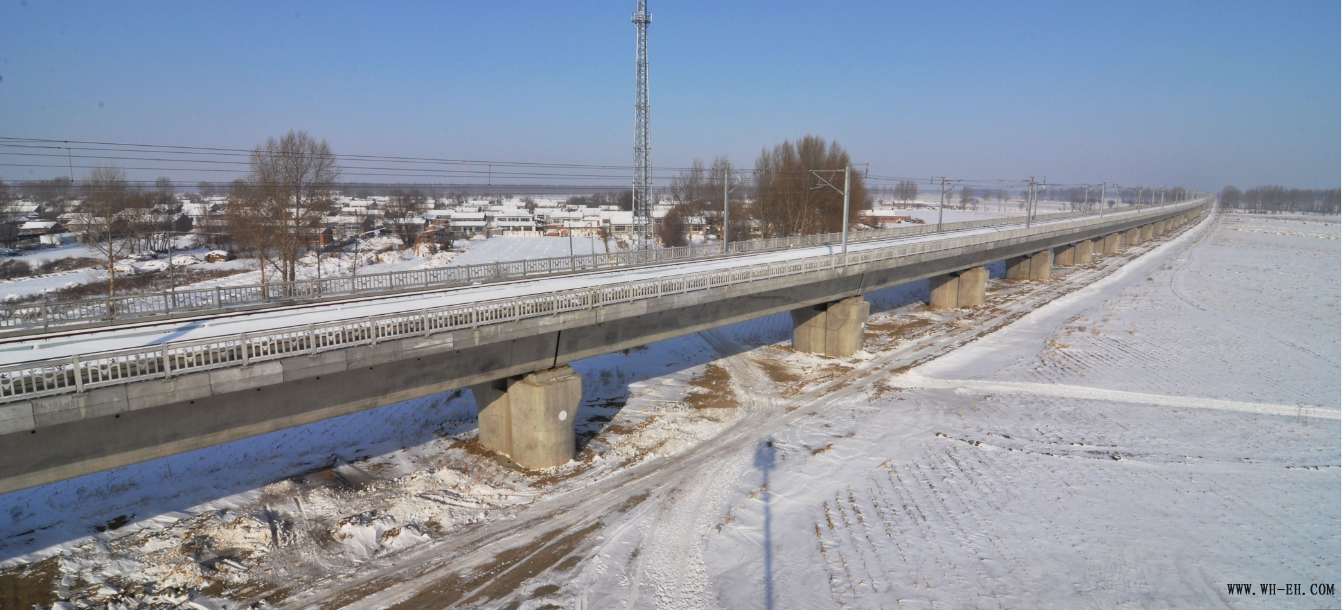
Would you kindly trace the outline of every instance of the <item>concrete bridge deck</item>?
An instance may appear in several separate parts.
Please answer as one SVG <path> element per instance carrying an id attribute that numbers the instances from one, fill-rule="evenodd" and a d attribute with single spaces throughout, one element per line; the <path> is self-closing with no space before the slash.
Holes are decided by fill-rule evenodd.
<path id="1" fill-rule="evenodd" d="M 1030 227 L 986 227 L 958 232 L 852 244 L 846 259 L 830 246 L 476 286 L 426 294 L 268 311 L 207 322 L 107 329 L 70 338 L 10 342 L 0 357 L 0 439 L 0 493 L 181 452 L 457 388 L 472 387 L 481 407 L 481 441 L 527 467 L 545 467 L 565 462 L 572 454 L 572 416 L 581 396 L 581 382 L 563 365 L 580 359 L 784 311 L 793 312 L 797 348 L 843 356 L 860 348 L 865 292 L 924 278 L 934 278 L 934 306 L 971 306 L 982 302 L 983 264 L 1006 259 L 1019 279 L 1046 279 L 1056 247 L 1063 264 L 1081 264 L 1119 237 L 1132 244 L 1190 221 L 1209 202 L 1201 201 L 1092 218 L 1039 222 Z"/>

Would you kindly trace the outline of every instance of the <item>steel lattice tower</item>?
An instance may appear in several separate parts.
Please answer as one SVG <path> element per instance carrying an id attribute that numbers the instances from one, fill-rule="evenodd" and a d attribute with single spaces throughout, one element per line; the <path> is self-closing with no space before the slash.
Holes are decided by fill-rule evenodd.
<path id="1" fill-rule="evenodd" d="M 646 247 L 653 243 L 651 212 L 653 207 L 652 186 L 652 175 L 650 161 L 650 143 L 647 38 L 647 28 L 651 21 L 646 0 L 638 0 L 637 9 L 632 19 L 637 31 L 636 84 L 636 116 L 634 149 L 633 204 L 635 231 Z"/>

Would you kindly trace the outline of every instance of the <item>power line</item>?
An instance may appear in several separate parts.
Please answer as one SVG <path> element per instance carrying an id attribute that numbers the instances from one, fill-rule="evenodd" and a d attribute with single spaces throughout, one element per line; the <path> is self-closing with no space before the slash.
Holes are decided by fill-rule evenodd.
<path id="1" fill-rule="evenodd" d="M 255 151 L 247 149 L 132 143 L 9 137 L 0 135 L 0 146 L 17 146 L 23 143 L 35 143 L 46 144 L 45 148 L 64 150 L 68 148 L 79 150 L 85 146 L 120 147 L 124 149 L 118 152 L 137 152 L 147 150 L 175 151 L 181 154 L 228 156 L 249 156 Z M 627 170 L 634 168 L 630 165 L 557 163 L 421 157 L 332 153 L 336 159 L 379 160 L 413 163 L 427 163 L 534 167 Z M 682 171 L 692 169 L 691 167 L 651 167 L 656 170 Z M 114 150 L 101 148 L 88 150 Z"/>
<path id="2" fill-rule="evenodd" d="M 65 140 L 0 136 L 0 156 L 53 160 L 64 157 L 68 164 L 44 163 L 0 163 L 0 167 L 57 169 L 70 171 L 94 169 L 91 165 L 73 166 L 72 158 L 115 162 L 166 163 L 174 166 L 129 166 L 121 169 L 175 174 L 186 173 L 244 173 L 254 151 L 234 148 L 78 140 Z M 544 187 L 555 181 L 620 179 L 620 174 L 604 172 L 632 170 L 634 166 L 617 165 L 456 159 L 428 157 L 332 153 L 335 159 L 347 162 L 342 168 L 344 177 L 421 179 L 428 178 L 486 178 L 485 184 L 472 186 L 519 188 L 520 184 L 495 185 L 492 178 L 496 176 L 512 180 L 534 179 L 546 182 L 529 188 Z M 959 184 L 981 188 L 1019 188 L 1029 181 L 1015 179 L 970 178 L 957 180 Z M 694 167 L 648 166 L 649 188 L 657 182 L 665 182 Z M 864 180 L 877 184 L 910 180 L 921 183 L 928 177 L 876 175 L 863 175 Z M 761 170 L 737 169 L 737 173 L 744 175 L 773 174 L 806 174 L 811 169 L 777 169 Z M 1087 183 L 1054 184 L 1048 189 L 1085 187 Z M 386 165 L 357 165 L 349 162 L 379 162 Z M 558 171 L 518 171 L 526 169 Z M 842 168 L 826 168 L 840 172 Z M 397 167 L 398 163 L 412 167 Z"/>

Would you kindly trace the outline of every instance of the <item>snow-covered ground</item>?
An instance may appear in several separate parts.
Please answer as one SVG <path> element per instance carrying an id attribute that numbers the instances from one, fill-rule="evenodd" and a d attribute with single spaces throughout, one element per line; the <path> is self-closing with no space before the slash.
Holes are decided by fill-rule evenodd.
<path id="1" fill-rule="evenodd" d="M 1034 284 L 991 280 L 989 305 L 970 312 L 925 311 L 926 281 L 875 293 L 866 351 L 845 360 L 796 354 L 787 347 L 789 319 L 776 316 L 579 362 L 584 381 L 578 460 L 540 475 L 516 472 L 483 455 L 474 442 L 474 408 L 468 391 L 439 395 L 0 497 L 0 595 L 27 590 L 38 604 L 73 598 L 130 608 L 132 598 L 166 608 L 189 600 L 207 607 L 242 607 L 252 602 L 324 606 L 661 608 L 865 607 L 1337 607 L 1338 598 L 1308 596 L 1310 583 L 1339 583 L 1339 249 L 1337 219 L 1221 216 L 1214 222 Z M 1228 596 L 1226 583 L 1302 583 L 1306 596 Z"/>
<path id="2" fill-rule="evenodd" d="M 781 432 L 765 498 L 759 470 L 741 476 L 724 516 L 737 522 L 705 537 L 711 598 L 727 608 L 764 607 L 766 547 L 772 549 L 774 598 L 788 607 L 1306 608 L 1337 607 L 1338 596 L 1309 596 L 1310 584 L 1337 584 L 1339 571 L 1339 254 L 1336 218 L 1326 225 L 1231 216 L 1202 233 L 1183 237 L 1097 283 L 1055 301 L 993 334 L 911 371 L 892 373 L 867 395 L 852 396 Z M 1231 595 L 1229 583 L 1301 583 L 1303 596 Z M 767 500 L 771 539 L 764 539 Z"/>
<path id="3" fill-rule="evenodd" d="M 459 265 L 465 265 L 494 262 L 569 256 L 595 253 L 618 252 L 619 248 L 615 240 L 611 239 L 606 247 L 600 238 L 589 236 L 574 236 L 571 240 L 567 237 L 495 237 L 482 241 L 464 242 L 466 249 L 453 263 Z"/>

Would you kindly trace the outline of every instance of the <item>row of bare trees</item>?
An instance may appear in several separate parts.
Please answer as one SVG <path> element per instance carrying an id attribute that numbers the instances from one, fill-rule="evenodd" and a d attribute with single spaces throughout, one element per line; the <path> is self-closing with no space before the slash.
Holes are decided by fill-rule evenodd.
<path id="1" fill-rule="evenodd" d="M 222 188 L 204 182 L 196 187 L 205 195 L 226 191 L 225 226 L 235 248 L 258 260 L 264 283 L 273 272 L 281 282 L 297 280 L 299 259 L 321 243 L 325 228 L 324 217 L 338 213 L 337 184 L 341 171 L 328 143 L 301 131 L 291 131 L 282 137 L 269 139 L 250 153 L 248 174 Z M 132 187 L 122 170 L 111 166 L 93 169 L 80 187 L 73 221 L 85 230 L 85 239 L 106 262 L 109 278 L 109 296 L 115 295 L 115 261 L 137 251 L 170 249 L 168 242 L 174 226 L 163 226 L 164 212 L 180 211 L 171 181 L 160 178 L 152 192 Z M 425 204 L 427 197 L 418 190 L 394 190 L 384 210 L 395 230 L 407 246 L 413 242 L 420 227 L 410 221 Z"/>
<path id="2" fill-rule="evenodd" d="M 281 138 L 271 138 L 251 152 L 247 175 L 222 188 L 204 182 L 196 187 L 204 194 L 227 192 L 229 199 L 225 207 L 225 226 L 235 248 L 259 260 L 263 283 L 272 269 L 284 283 L 297 279 L 298 259 L 320 244 L 325 229 L 324 218 L 338 212 L 336 182 L 342 172 L 327 142 L 300 131 L 291 131 Z M 60 203 L 76 225 L 85 231 L 84 239 L 107 265 L 109 297 L 114 296 L 117 261 L 135 252 L 171 250 L 169 241 L 176 228 L 172 220 L 181 207 L 174 196 L 175 187 L 167 178 L 159 178 L 153 190 L 145 190 L 131 184 L 121 169 L 110 166 L 94 168 L 74 193 L 65 193 L 65 182 L 40 185 L 51 201 Z M 409 246 L 419 232 L 419 225 L 410 221 L 426 203 L 427 197 L 418 190 L 394 190 L 384 210 L 398 236 Z"/>
<path id="3" fill-rule="evenodd" d="M 683 245 L 687 242 L 687 224 L 703 224 L 706 212 L 722 210 L 725 179 L 730 184 L 737 172 L 727 157 L 722 156 L 715 159 L 709 168 L 699 159 L 695 159 L 689 168 L 673 178 L 664 194 L 673 202 L 659 229 L 659 236 L 664 244 L 672 246 Z M 745 220 L 736 220 L 738 231 L 746 228 Z"/>
<path id="4" fill-rule="evenodd" d="M 1251 188 L 1243 191 L 1233 186 L 1227 186 L 1221 191 L 1220 202 L 1223 207 L 1263 212 L 1307 212 L 1331 214 L 1338 214 L 1342 196 L 1342 191 L 1335 189 L 1318 190 L 1314 189 L 1288 189 L 1282 186 L 1271 185 Z"/>
<path id="5" fill-rule="evenodd" d="M 130 254 L 141 252 L 166 251 L 171 255 L 171 240 L 173 234 L 190 228 L 179 225 L 180 218 L 174 215 L 181 209 L 172 196 L 172 183 L 163 177 L 159 179 L 154 190 L 145 190 L 131 184 L 121 169 L 111 166 L 93 168 L 79 186 L 77 199 L 72 199 L 67 213 L 73 224 L 84 231 L 83 239 L 106 265 L 109 297 L 115 296 L 116 261 Z"/>
<path id="6" fill-rule="evenodd" d="M 837 141 L 829 142 L 820 137 L 809 135 L 795 141 L 785 141 L 771 148 L 764 149 L 756 161 L 754 171 L 740 176 L 726 157 L 718 157 L 709 168 L 698 160 L 674 179 L 666 192 L 673 204 L 660 228 L 662 241 L 665 245 L 682 245 L 685 240 L 684 226 L 691 219 L 703 220 L 704 212 L 721 210 L 723 201 L 723 179 L 732 180 L 728 187 L 745 187 L 754 197 L 749 201 L 729 198 L 731 225 L 728 230 L 734 235 L 744 237 L 752 224 L 757 225 L 765 237 L 790 236 L 840 231 L 843 223 L 843 197 L 845 168 L 851 161 L 847 152 Z M 861 211 L 870 209 L 871 202 L 860 168 L 852 172 L 852 184 L 848 185 L 850 197 L 849 223 L 857 224 Z"/>

